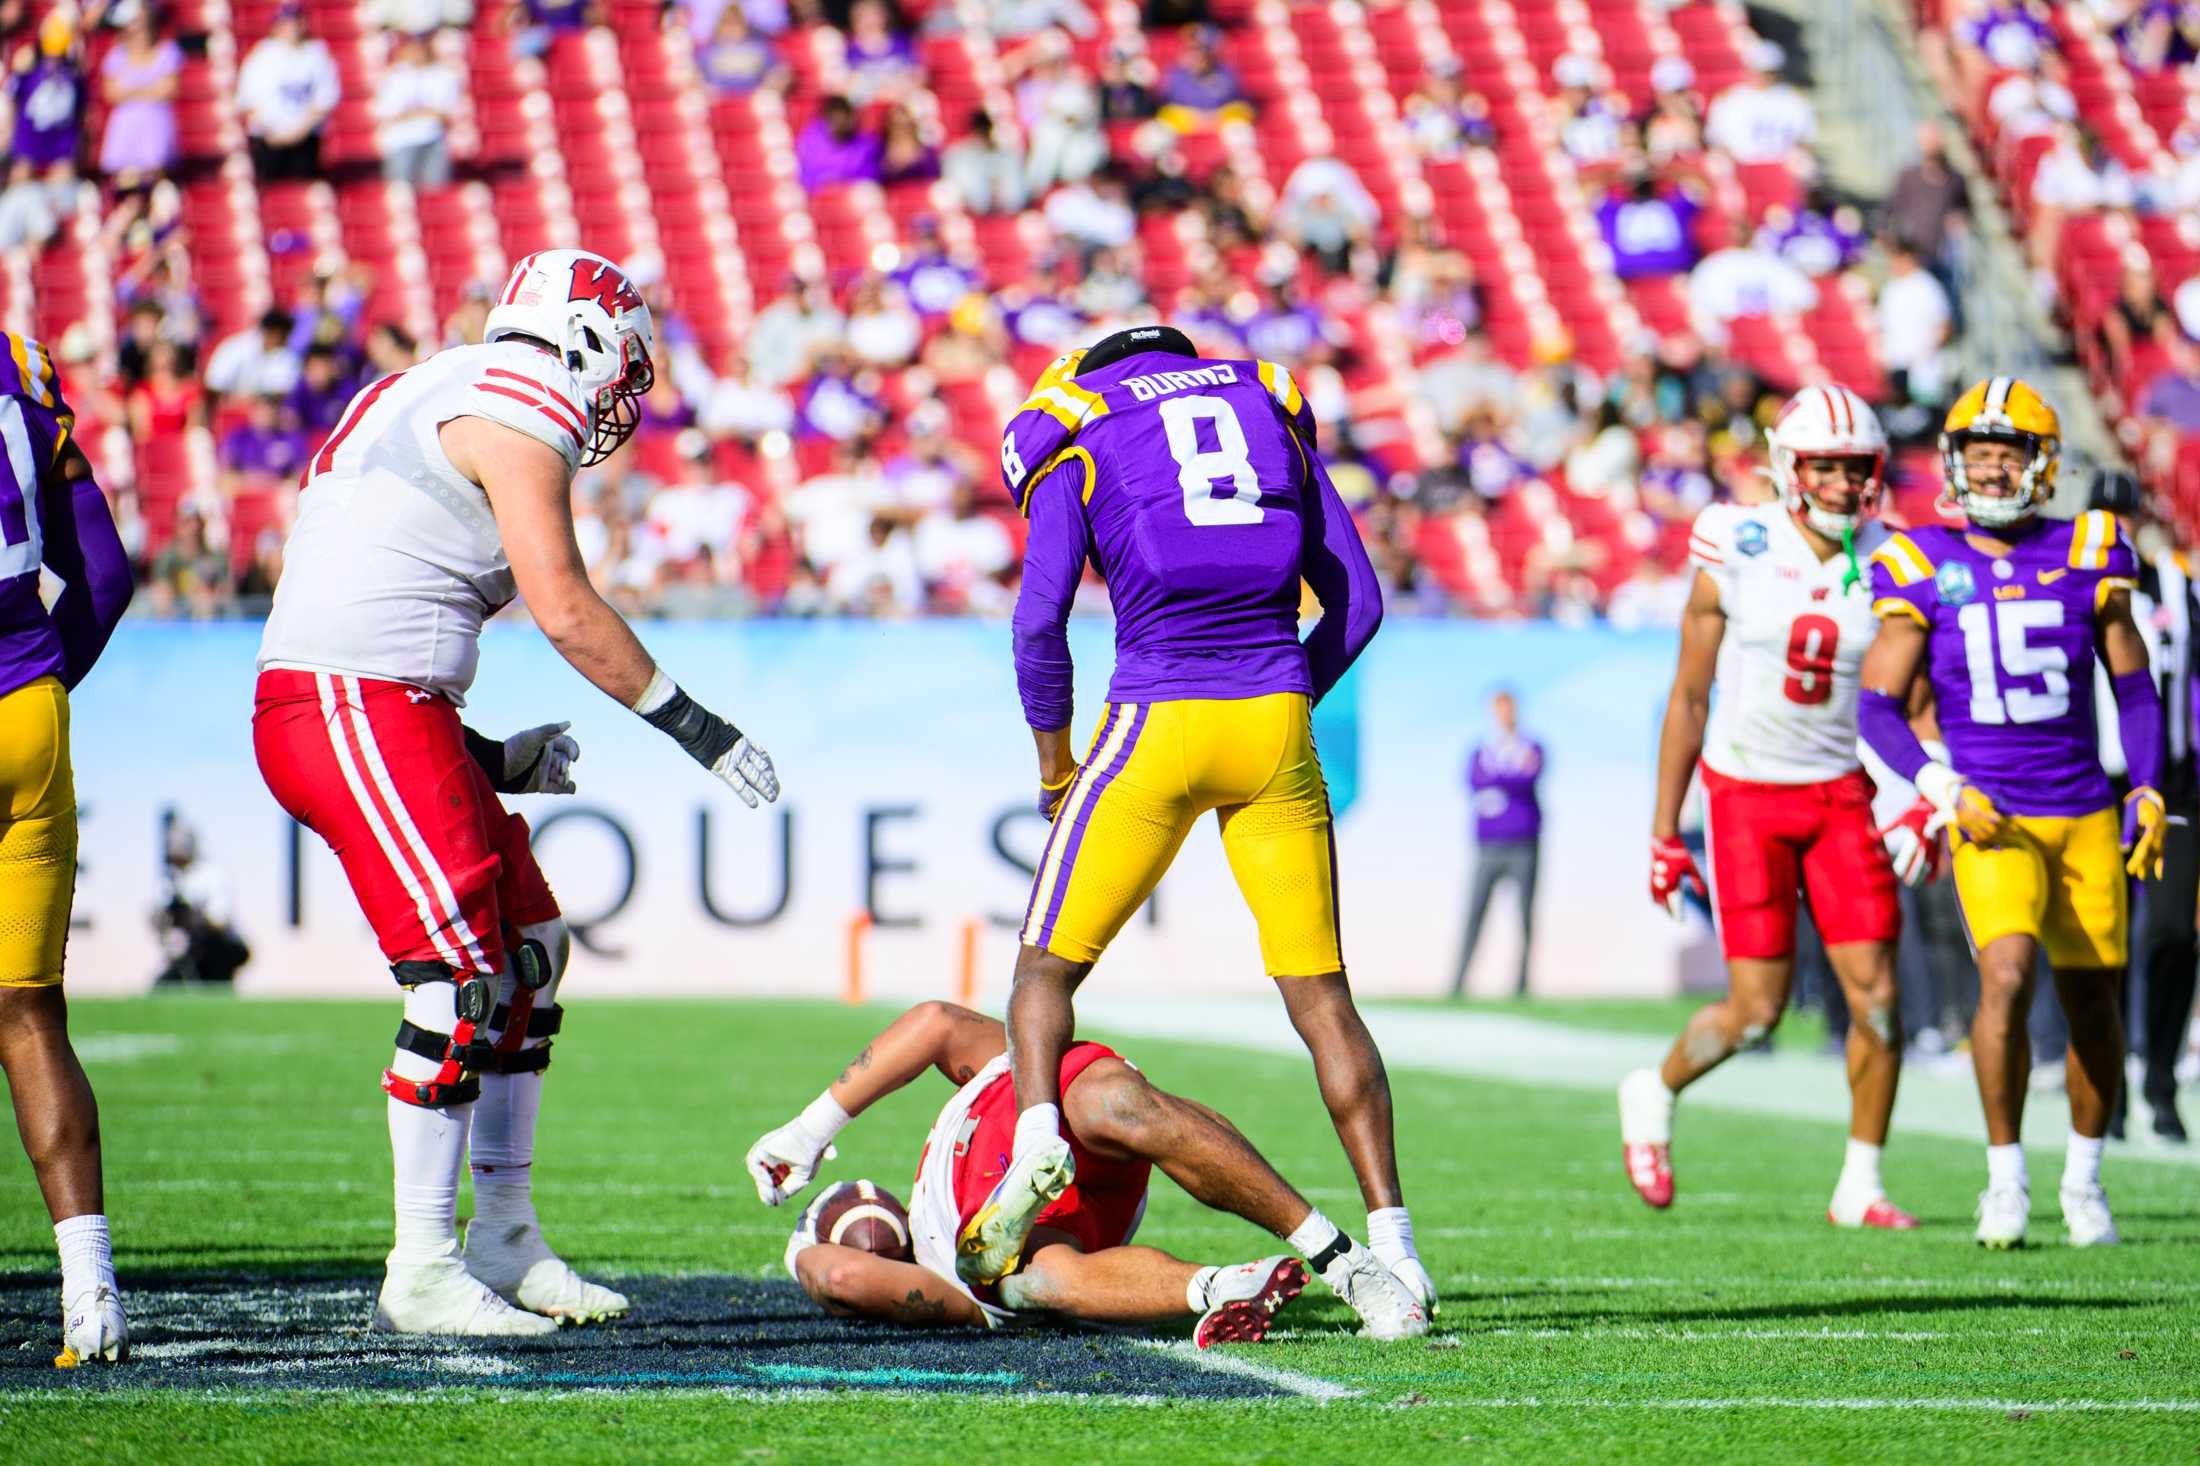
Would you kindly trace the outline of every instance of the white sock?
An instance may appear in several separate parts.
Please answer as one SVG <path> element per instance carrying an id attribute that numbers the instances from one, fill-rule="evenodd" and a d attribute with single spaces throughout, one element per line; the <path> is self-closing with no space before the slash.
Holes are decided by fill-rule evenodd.
<path id="1" fill-rule="evenodd" d="M 2065 1165 L 2060 1186 L 2066 1189 L 2098 1185 L 2105 1139 L 2084 1137 L 2072 1132 L 2068 1138 Z"/>
<path id="2" fill-rule="evenodd" d="M 1032 1105 L 1023 1109 L 1019 1114 L 1014 1132 L 1013 1151 L 1019 1155 L 1060 1139 L 1060 1111 L 1057 1104 L 1046 1103 Z"/>
<path id="3" fill-rule="evenodd" d="M 75 1215 L 54 1225 L 54 1231 L 61 1265 L 63 1298 L 66 1303 L 101 1285 L 116 1289 L 108 1219 L 103 1213 Z"/>
<path id="4" fill-rule="evenodd" d="M 2028 1178 L 2024 1153 L 2021 1144 L 2012 1143 L 2008 1145 L 1988 1145 L 1987 1152 L 1990 1185 L 2013 1185 L 2028 1192 Z"/>
<path id="5" fill-rule="evenodd" d="M 387 1101 L 393 1163 L 396 1234 L 392 1257 L 424 1262 L 454 1254 L 456 1246 L 456 1205 L 460 1173 L 465 1160 L 473 1104 L 427 1109 L 392 1098 Z"/>
<path id="6" fill-rule="evenodd" d="M 1852 1138 L 1848 1139 L 1844 1165 L 1837 1186 L 1837 1193 L 1877 1198 L 1885 1192 L 1880 1170 L 1882 1146 Z"/>
<path id="7" fill-rule="evenodd" d="M 1203 1314 L 1209 1306 L 1209 1290 L 1213 1282 L 1222 1270 L 1219 1266 L 1206 1266 L 1197 1271 L 1187 1285 L 1186 1300 L 1190 1311 L 1196 1314 Z"/>
<path id="8" fill-rule="evenodd" d="M 1311 1262 L 1325 1253 L 1335 1248 L 1340 1240 L 1346 1244 L 1346 1252 L 1329 1260 L 1329 1266 L 1333 1266 L 1350 1252 L 1351 1242 L 1319 1209 L 1313 1209 L 1299 1226 L 1286 1240 L 1291 1247 Z M 1327 1267 L 1316 1268 L 1326 1275 Z"/>
<path id="9" fill-rule="evenodd" d="M 544 1074 L 541 1070 L 530 1073 L 480 1075 L 481 1097 L 475 1107 L 470 1150 L 476 1221 L 535 1222 L 531 1198 L 531 1163 Z"/>
<path id="10" fill-rule="evenodd" d="M 1379 1257 L 1387 1258 L 1418 1257 L 1411 1218 L 1405 1206 L 1397 1206 L 1370 1211 L 1367 1215 L 1367 1236 L 1369 1246 Z"/>

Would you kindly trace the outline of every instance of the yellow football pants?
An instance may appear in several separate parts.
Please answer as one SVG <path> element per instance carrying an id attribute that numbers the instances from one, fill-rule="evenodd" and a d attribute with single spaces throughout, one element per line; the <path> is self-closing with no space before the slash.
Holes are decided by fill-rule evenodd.
<path id="1" fill-rule="evenodd" d="M 69 752 L 69 706 L 66 692 L 56 677 L 46 676 L 0 697 L 0 986 L 44 986 L 60 983 L 74 887 L 77 847 L 76 806 Z"/>
<path id="2" fill-rule="evenodd" d="M 1952 865 L 1960 908 L 1975 951 L 2002 936 L 2021 933 L 2038 938 L 2052 966 L 2061 969 L 2124 967 L 2128 949 L 2128 880 L 2122 857 L 2119 814 L 2111 808 L 2076 817 L 2011 816 L 2006 833 L 1992 846 L 1973 845 L 1951 831 Z"/>
<path id="3" fill-rule="evenodd" d="M 1325 784 L 1311 735 L 1309 698 L 1297 692 L 1240 699 L 1199 699 L 1108 705 L 1081 770 L 1062 799 L 1038 872 L 1021 936 L 1024 943 L 1074 962 L 1092 963 L 1154 890 L 1199 815 L 1215 810 L 1230 867 L 1257 923 L 1263 961 L 1270 976 L 1314 976 L 1342 970 L 1333 834 Z"/>

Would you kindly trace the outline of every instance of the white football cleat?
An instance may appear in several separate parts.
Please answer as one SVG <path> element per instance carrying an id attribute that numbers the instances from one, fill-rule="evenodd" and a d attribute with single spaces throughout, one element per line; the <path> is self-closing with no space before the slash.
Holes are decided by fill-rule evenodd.
<path id="1" fill-rule="evenodd" d="M 89 1362 L 120 1363 L 128 1358 L 128 1326 L 121 1300 L 115 1288 L 103 1283 L 82 1292 L 64 1308 L 63 1348 L 53 1361 L 56 1368 L 74 1368 Z"/>
<path id="2" fill-rule="evenodd" d="M 477 1217 L 467 1225 L 463 1258 L 465 1269 L 507 1303 L 559 1322 L 585 1324 L 622 1318 L 631 1310 L 629 1300 L 618 1292 L 583 1279 L 547 1246 L 536 1223 L 530 1220 L 484 1221 Z"/>
<path id="3" fill-rule="evenodd" d="M 1658 1070 L 1646 1068 L 1628 1073 L 1618 1088 L 1623 1147 L 1623 1167 L 1630 1183 L 1645 1203 L 1660 1210 L 1670 1206 L 1675 1193 L 1670 1151 L 1675 1096 L 1666 1087 Z"/>
<path id="4" fill-rule="evenodd" d="M 2104 1187 L 2095 1183 L 2090 1185 L 2062 1188 L 2059 1194 L 2070 1245 L 2077 1247 L 2114 1246 L 2121 1240 L 2111 1213 Z"/>
<path id="5" fill-rule="evenodd" d="M 1432 1318 L 1440 1312 L 1436 1287 L 1424 1264 L 1413 1251 L 1376 1246 L 1371 1248 L 1378 1258 Z"/>
<path id="6" fill-rule="evenodd" d="M 515 1307 L 472 1275 L 458 1257 L 456 1241 L 446 1244 L 443 1254 L 425 1262 L 391 1256 L 370 1326 L 377 1332 L 484 1337 L 528 1337 L 556 1333 L 556 1320 Z"/>
<path id="7" fill-rule="evenodd" d="M 1355 1240 L 1345 1254 L 1331 1262 L 1321 1275 L 1332 1290 L 1352 1307 L 1363 1323 L 1362 1334 L 1378 1340 L 1391 1341 L 1426 1335 L 1429 1326 L 1426 1310 L 1370 1250 Z"/>
<path id="8" fill-rule="evenodd" d="M 1067 1142 L 1058 1136 L 1013 1156 L 1007 1170 L 988 1197 L 965 1224 L 958 1235 L 956 1266 L 961 1281 L 973 1286 L 994 1283 L 1014 1270 L 1037 1216 L 1066 1190 L 1074 1178 L 1074 1158 Z"/>
<path id="9" fill-rule="evenodd" d="M 1980 1194 L 1976 1213 L 1978 1221 L 1975 1237 L 1979 1245 L 1994 1250 L 2009 1250 L 2023 1246 L 2029 1215 L 2029 1193 L 2024 1187 L 2012 1184 L 1991 1185 Z"/>
<path id="10" fill-rule="evenodd" d="M 1204 1349 L 1221 1342 L 1258 1342 L 1263 1338 L 1275 1314 L 1303 1290 L 1309 1277 L 1304 1263 L 1287 1253 L 1220 1270 L 1208 1287 L 1208 1308 L 1199 1320 L 1194 1335 L 1195 1346 Z"/>

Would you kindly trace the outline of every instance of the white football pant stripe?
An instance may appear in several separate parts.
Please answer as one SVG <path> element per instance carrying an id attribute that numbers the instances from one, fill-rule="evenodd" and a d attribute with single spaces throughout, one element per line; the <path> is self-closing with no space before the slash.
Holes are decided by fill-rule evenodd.
<path id="1" fill-rule="evenodd" d="M 426 893 L 417 875 L 400 851 L 372 795 L 363 780 L 345 734 L 346 721 L 340 708 L 334 678 L 318 672 L 315 676 L 324 718 L 338 763 L 357 806 L 365 814 L 371 832 L 414 903 L 423 927 L 449 966 L 460 966 L 460 954 L 450 945 L 428 904 Z"/>
<path id="2" fill-rule="evenodd" d="M 486 974 L 495 972 L 464 916 L 450 884 L 395 789 L 366 714 L 356 677 L 345 677 L 350 715 L 368 766 L 389 807 L 399 831 L 424 872 L 474 970 Z"/>

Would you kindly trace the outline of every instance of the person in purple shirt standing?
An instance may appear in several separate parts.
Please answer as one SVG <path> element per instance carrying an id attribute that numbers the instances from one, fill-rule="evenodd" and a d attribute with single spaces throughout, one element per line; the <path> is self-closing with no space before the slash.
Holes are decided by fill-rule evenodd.
<path id="1" fill-rule="evenodd" d="M 76 209 L 76 165 L 84 122 L 88 83 L 74 51 L 76 38 L 67 13 L 56 10 L 40 25 L 36 47 L 25 47 L 13 61 L 6 85 L 13 122 L 11 157 L 0 194 L 0 249 L 45 242 Z"/>
<path id="2" fill-rule="evenodd" d="M 1298 385 L 1274 362 L 1203 360 L 1178 329 L 1147 325 L 1055 359 L 1006 428 L 1000 453 L 1004 485 L 1032 524 L 1013 628 L 1018 688 L 1039 755 L 1039 807 L 1052 823 L 1027 910 L 1008 1013 L 1019 1116 L 1012 1160 L 995 1192 L 963 1225 L 957 1263 L 966 1281 L 988 1284 L 1015 1268 L 1035 1218 L 1075 1180 L 1072 1153 L 1059 1131 L 1060 1066 L 1073 1038 L 1073 993 L 1126 920 L 1145 903 L 1198 818 L 1214 810 L 1229 863 L 1256 921 L 1264 963 L 1311 1052 L 1321 1089 L 1370 1209 L 1371 1252 L 1316 1214 L 1290 1240 L 1380 1338 L 1424 1334 L 1434 1291 L 1415 1253 L 1398 1179 L 1388 1083 L 1380 1055 L 1353 1003 L 1340 948 L 1333 824 L 1309 716 L 1381 624 L 1381 590 L 1352 518 L 1314 453 L 1315 425 Z M 1071 754 L 1071 671 L 1065 621 L 1088 562 L 1104 576 L 1116 617 L 1116 662 L 1107 705 L 1083 765 Z M 1298 628 L 1302 578 L 1324 608 L 1303 642 Z"/>
<path id="3" fill-rule="evenodd" d="M 76 874 L 77 804 L 69 751 L 69 694 L 95 663 L 130 599 L 133 579 L 110 512 L 80 447 L 51 355 L 35 341 L 0 332 L 0 1060 L 24 1145 L 54 1223 L 62 1270 L 63 1342 L 56 1366 L 118 1361 L 127 1354 L 127 1325 L 115 1277 L 104 1203 L 97 1103 L 68 1037 L 63 965 Z M 40 597 L 41 567 L 52 570 L 65 586 L 49 610 Z"/>
<path id="4" fill-rule="evenodd" d="M 1467 924 L 1451 989 L 1453 999 L 1464 997 L 1469 966 L 1476 951 L 1490 899 L 1499 883 L 1511 883 L 1519 899 L 1522 938 L 1514 994 L 1523 997 L 1528 991 L 1541 821 L 1536 789 L 1544 768 L 1543 746 L 1519 732 L 1517 701 L 1509 690 L 1500 690 L 1491 697 L 1490 709 L 1498 731 L 1476 745 L 1468 758 L 1466 777 L 1476 838 L 1474 873 L 1467 905 Z"/>

